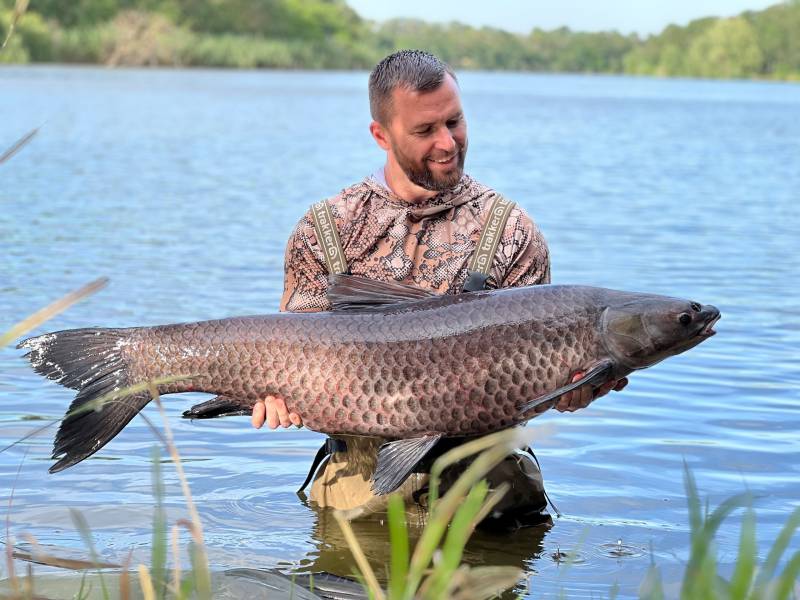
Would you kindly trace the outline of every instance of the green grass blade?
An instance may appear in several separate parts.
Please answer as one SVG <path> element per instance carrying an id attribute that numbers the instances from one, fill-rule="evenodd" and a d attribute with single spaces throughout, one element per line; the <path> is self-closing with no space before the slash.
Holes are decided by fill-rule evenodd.
<path id="1" fill-rule="evenodd" d="M 70 508 L 70 512 L 72 520 L 79 532 L 84 543 L 87 547 L 90 553 L 90 557 L 94 563 L 99 563 L 99 559 L 94 544 L 90 528 L 84 516 L 76 509 Z M 102 572 L 98 567 L 97 571 L 104 599 L 108 600 L 110 596 L 104 580 Z"/>
<path id="2" fill-rule="evenodd" d="M 181 600 L 187 599 L 192 597 L 192 595 L 195 590 L 195 584 L 194 577 L 190 574 L 182 579 L 178 597 Z"/>
<path id="3" fill-rule="evenodd" d="M 716 553 L 713 549 L 713 540 L 717 530 L 730 513 L 738 508 L 750 506 L 752 502 L 752 495 L 748 493 L 739 494 L 726 500 L 710 513 L 707 507 L 703 514 L 695 479 L 686 462 L 684 460 L 684 481 L 686 490 L 691 531 L 690 540 L 690 558 L 685 572 L 681 590 L 681 598 L 714 597 L 720 585 L 720 580 L 717 575 Z"/>
<path id="4" fill-rule="evenodd" d="M 393 494 L 388 501 L 387 516 L 388 520 L 391 552 L 391 565 L 389 577 L 388 594 L 389 598 L 401 598 L 407 582 L 409 563 L 409 542 L 404 503 L 402 497 L 398 494 Z"/>
<path id="5" fill-rule="evenodd" d="M 436 598 L 444 598 L 449 596 L 448 589 L 452 577 L 459 566 L 465 545 L 472 531 L 472 523 L 480 511 L 489 490 L 487 481 L 482 480 L 472 488 L 454 515 L 442 548 L 441 559 L 430 576 L 429 594 L 425 594 L 425 597 Z"/>
<path id="6" fill-rule="evenodd" d="M 205 553 L 200 545 L 193 541 L 190 543 L 189 552 L 192 569 L 191 575 L 194 582 L 195 589 L 197 596 L 200 600 L 211 600 L 210 575 L 208 571 L 208 565 Z"/>
<path id="7" fill-rule="evenodd" d="M 639 598 L 643 600 L 664 600 L 663 582 L 661 576 L 660 570 L 657 565 L 651 564 L 647 571 L 644 579 L 640 585 L 639 592 Z"/>
<path id="8" fill-rule="evenodd" d="M 619 590 L 620 588 L 619 584 L 616 580 L 612 585 L 609 591 L 609 599 L 612 600 L 616 600 L 619 594 Z"/>
<path id="9" fill-rule="evenodd" d="M 800 507 L 798 507 L 791 515 L 779 534 L 768 555 L 765 561 L 758 578 L 758 583 L 765 583 L 770 581 L 773 577 L 779 562 L 788 545 L 798 528 L 800 528 Z"/>
<path id="10" fill-rule="evenodd" d="M 684 461 L 684 486 L 686 491 L 690 524 L 690 529 L 692 538 L 699 533 L 702 527 L 703 519 L 701 509 L 701 504 L 699 495 L 694 477 L 685 460 Z"/>
<path id="11" fill-rule="evenodd" d="M 472 600 L 490 598 L 504 598 L 509 596 L 503 593 L 516 585 L 523 576 L 523 572 L 516 567 L 504 566 L 486 566 L 469 568 L 461 567 L 454 578 L 461 580 L 452 582 L 459 588 L 454 596 L 457 600 Z M 511 597 L 521 600 L 522 596 L 517 594 Z"/>
<path id="12" fill-rule="evenodd" d="M 725 500 L 710 514 L 706 511 L 707 516 L 704 520 L 703 527 L 699 535 L 695 536 L 692 545 L 692 552 L 699 570 L 699 574 L 696 579 L 702 597 L 715 598 L 728 596 L 730 591 L 728 582 L 718 575 L 717 557 L 714 542 L 715 535 L 724 520 L 735 510 L 752 505 L 752 495 L 748 492 L 739 494 Z"/>
<path id="13" fill-rule="evenodd" d="M 755 572 L 757 552 L 756 539 L 756 515 L 751 505 L 747 510 L 742 520 L 739 549 L 735 569 L 730 582 L 730 595 L 732 600 L 744 600 L 747 596 L 752 585 Z"/>
<path id="14" fill-rule="evenodd" d="M 364 588 L 368 591 L 370 598 L 374 598 L 377 600 L 385 600 L 385 595 L 379 584 L 374 572 L 367 559 L 354 533 L 352 528 L 343 511 L 335 511 L 333 514 L 342 532 L 356 563 L 355 571 Z"/>
<path id="15" fill-rule="evenodd" d="M 481 452 L 450 488 L 444 496 L 436 500 L 430 500 L 431 506 L 429 520 L 418 541 L 411 558 L 406 589 L 403 597 L 409 599 L 413 597 L 452 518 L 472 487 L 519 445 L 521 440 L 526 438 L 526 433 L 515 429 L 488 435 L 459 446 L 438 458 L 431 469 L 431 479 L 429 499 L 435 497 L 434 490 L 438 479 L 447 466 L 475 453 Z"/>
<path id="16" fill-rule="evenodd" d="M 650 547 L 650 565 L 644 579 L 640 585 L 639 590 L 639 597 L 643 600 L 664 600 L 663 582 L 660 570 L 656 564 L 653 552 L 652 541 Z"/>
<path id="17" fill-rule="evenodd" d="M 787 600 L 793 592 L 800 576 L 800 552 L 796 552 L 791 558 L 785 568 L 778 580 L 775 596 L 775 600 Z"/>
<path id="18" fill-rule="evenodd" d="M 157 598 L 165 598 L 167 583 L 167 530 L 166 517 L 164 509 L 164 485 L 160 465 L 160 452 L 158 446 L 154 446 L 151 453 L 152 467 L 152 482 L 155 505 L 153 516 L 153 534 L 150 572 L 153 585 Z"/>
<path id="19" fill-rule="evenodd" d="M 725 519 L 735 510 L 741 508 L 746 508 L 752 505 L 753 497 L 750 492 L 744 492 L 727 499 L 720 504 L 709 516 L 705 521 L 702 538 L 707 540 L 711 540 Z"/>
<path id="20" fill-rule="evenodd" d="M 88 597 L 91 590 L 91 584 L 89 584 L 89 589 L 86 588 L 86 583 L 87 573 L 88 572 L 84 571 L 81 578 L 80 587 L 76 595 L 75 596 L 75 600 L 83 600 Z"/>
<path id="21" fill-rule="evenodd" d="M 15 30 L 20 19 L 28 9 L 29 0 L 16 0 L 12 14 L 7 34 L 0 47 L 0 51 L 6 47 Z"/>

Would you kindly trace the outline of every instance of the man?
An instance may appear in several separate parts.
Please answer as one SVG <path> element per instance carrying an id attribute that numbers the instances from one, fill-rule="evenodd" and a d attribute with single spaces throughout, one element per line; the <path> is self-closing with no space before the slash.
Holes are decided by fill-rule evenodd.
<path id="1" fill-rule="evenodd" d="M 463 173 L 468 142 L 467 129 L 455 73 L 431 53 L 404 49 L 385 58 L 374 68 L 369 80 L 372 137 L 386 153 L 386 164 L 377 172 L 309 211 L 300 221 L 288 241 L 285 262 L 285 288 L 280 307 L 282 311 L 317 311 L 331 309 L 326 294 L 329 274 L 337 263 L 330 261 L 331 253 L 339 255 L 339 271 L 378 280 L 410 283 L 440 293 L 459 293 L 474 283 L 470 265 L 491 212 L 498 210 L 500 195 Z M 506 202 L 505 224 L 483 275 L 476 280 L 488 287 L 507 287 L 550 283 L 550 265 L 547 244 L 538 229 L 524 211 Z M 310 499 L 321 506 L 361 510 L 364 515 L 384 509 L 384 499 L 372 495 L 369 482 L 381 440 L 368 438 L 351 438 L 339 444 L 312 484 Z M 541 522 L 545 501 L 541 476 L 531 454 L 522 451 L 501 464 L 488 476 L 492 486 L 508 480 L 512 488 L 503 506 L 515 524 Z M 301 426 L 303 416 L 288 412 L 281 398 L 268 397 L 253 408 L 252 420 L 254 427 Z M 623 389 L 625 380 L 608 384 L 595 392 L 588 384 L 562 397 L 555 407 L 561 411 L 575 411 L 613 388 Z M 427 479 L 424 472 L 415 474 L 399 489 L 408 502 L 424 508 Z M 321 232 L 319 220 L 327 214 L 339 239 Z"/>

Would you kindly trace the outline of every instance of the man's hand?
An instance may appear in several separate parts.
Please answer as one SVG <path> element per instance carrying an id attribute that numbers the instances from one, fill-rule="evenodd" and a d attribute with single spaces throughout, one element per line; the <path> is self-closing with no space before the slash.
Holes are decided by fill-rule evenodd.
<path id="1" fill-rule="evenodd" d="M 573 412 L 589 405 L 592 401 L 605 395 L 612 390 L 617 391 L 621 391 L 628 383 L 627 377 L 622 379 L 608 382 L 595 390 L 594 391 L 590 384 L 586 384 L 572 391 L 562 395 L 555 405 L 556 409 L 561 412 Z M 572 377 L 572 383 L 583 377 L 585 373 L 579 372 Z"/>
<path id="2" fill-rule="evenodd" d="M 287 429 L 292 424 L 298 427 L 302 427 L 302 419 L 297 413 L 289 413 L 283 399 L 279 397 L 268 396 L 263 400 L 258 400 L 253 408 L 251 420 L 252 425 L 256 428 L 261 428 L 266 421 L 269 428 L 276 429 L 279 425 Z"/>

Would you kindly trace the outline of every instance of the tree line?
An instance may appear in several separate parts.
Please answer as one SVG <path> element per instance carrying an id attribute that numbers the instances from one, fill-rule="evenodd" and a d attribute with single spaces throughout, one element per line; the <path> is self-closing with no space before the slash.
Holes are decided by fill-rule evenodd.
<path id="1" fill-rule="evenodd" d="M 684 26 L 670 25 L 657 35 L 643 37 L 612 32 L 577 32 L 565 27 L 548 31 L 536 29 L 525 35 L 488 27 L 477 28 L 459 23 L 434 24 L 412 19 L 396 19 L 378 24 L 361 18 L 344 0 L 69 0 L 32 0 L 0 57 L 0 63 L 57 62 L 127 65 L 200 66 L 252 68 L 367 69 L 394 49 L 413 47 L 431 50 L 458 69 L 510 70 L 548 72 L 622 73 L 664 76 L 800 79 L 800 0 L 789 0 L 760 11 L 749 11 L 732 18 L 703 18 Z M 0 0 L 0 39 L 5 39 L 13 18 L 14 0 Z"/>

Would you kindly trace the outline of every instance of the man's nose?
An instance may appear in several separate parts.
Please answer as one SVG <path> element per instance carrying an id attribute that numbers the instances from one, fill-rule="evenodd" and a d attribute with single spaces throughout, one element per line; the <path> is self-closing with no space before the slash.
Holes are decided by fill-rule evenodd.
<path id="1" fill-rule="evenodd" d="M 445 126 L 443 126 L 438 129 L 435 141 L 435 147 L 448 153 L 449 154 L 456 150 L 457 145 L 450 129 Z"/>

